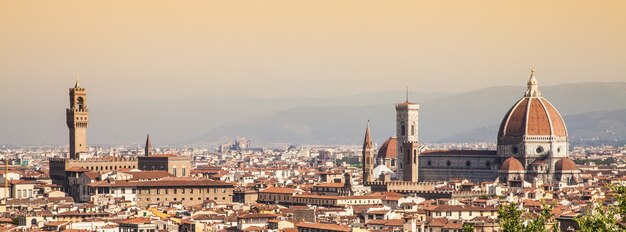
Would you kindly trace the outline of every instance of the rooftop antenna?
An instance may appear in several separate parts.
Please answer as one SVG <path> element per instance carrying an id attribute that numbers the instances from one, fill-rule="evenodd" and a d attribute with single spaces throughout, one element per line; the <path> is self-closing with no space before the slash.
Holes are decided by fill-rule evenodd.
<path id="1" fill-rule="evenodd" d="M 408 94 L 409 96 L 408 90 L 408 86 L 406 86 L 406 102 L 408 102 L 408 97 L 409 99 Z"/>

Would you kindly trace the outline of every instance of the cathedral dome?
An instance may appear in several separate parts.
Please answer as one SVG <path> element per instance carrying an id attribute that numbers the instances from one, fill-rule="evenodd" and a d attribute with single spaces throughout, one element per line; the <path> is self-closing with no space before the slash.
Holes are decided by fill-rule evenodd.
<path id="1" fill-rule="evenodd" d="M 510 158 L 505 159 L 501 166 L 499 170 L 503 172 L 523 171 L 525 171 L 524 167 L 521 162 L 517 159 L 513 157 L 508 157 Z"/>
<path id="2" fill-rule="evenodd" d="M 528 89 L 523 98 L 516 102 L 514 106 L 510 109 L 503 119 L 499 130 L 498 137 L 511 137 L 534 136 L 546 136 L 567 137 L 567 129 L 561 116 L 554 106 L 547 100 L 541 96 L 537 86 L 537 81 L 535 78 L 533 69 L 528 85 Z"/>
<path id="3" fill-rule="evenodd" d="M 397 139 L 394 137 L 390 137 L 390 138 L 386 140 L 380 148 L 377 155 L 377 159 L 396 159 L 397 157 Z"/>
<path id="4" fill-rule="evenodd" d="M 562 158 L 556 162 L 555 167 L 556 171 L 574 171 L 578 170 L 577 166 L 574 161 L 567 157 L 563 158 Z"/>

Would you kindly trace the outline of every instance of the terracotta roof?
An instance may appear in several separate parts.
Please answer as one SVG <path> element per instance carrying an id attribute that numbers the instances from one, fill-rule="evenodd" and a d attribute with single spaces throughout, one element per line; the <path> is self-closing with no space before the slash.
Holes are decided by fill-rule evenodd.
<path id="1" fill-rule="evenodd" d="M 507 113 L 503 119 L 497 136 L 502 137 L 506 136 L 517 137 L 528 135 L 529 136 L 550 136 L 550 135 L 563 137 L 567 136 L 567 131 L 565 125 L 561 116 L 551 103 L 541 96 L 525 96 L 513 105 L 513 106 Z"/>
<path id="2" fill-rule="evenodd" d="M 101 174 L 97 172 L 87 172 L 83 174 L 85 175 L 91 179 L 95 179 L 94 180 L 100 176 Z"/>
<path id="3" fill-rule="evenodd" d="M 62 221 L 52 221 L 45 223 L 44 226 L 59 226 L 64 225 L 69 223 L 70 222 Z"/>
<path id="4" fill-rule="evenodd" d="M 431 218 L 431 220 L 429 221 L 427 221 L 428 226 L 431 227 L 442 227 L 446 225 L 447 221 L 447 219 L 445 218 Z"/>
<path id="5" fill-rule="evenodd" d="M 313 187 L 317 187 L 334 188 L 342 188 L 346 185 L 343 183 L 320 183 L 316 185 Z"/>
<path id="6" fill-rule="evenodd" d="M 395 137 L 391 137 L 385 141 L 382 145 L 378 151 L 377 158 L 380 159 L 388 159 L 386 158 L 392 159 L 396 159 L 397 157 L 397 140 Z"/>
<path id="7" fill-rule="evenodd" d="M 424 210 L 437 212 L 456 211 L 496 211 L 499 209 L 498 208 L 490 206 L 481 207 L 469 205 L 436 205 L 438 206 L 427 207 L 423 208 L 426 209 Z"/>
<path id="8" fill-rule="evenodd" d="M 567 157 L 563 158 L 562 158 L 556 162 L 555 167 L 556 170 L 559 171 L 574 171 L 578 170 L 578 169 L 574 161 Z"/>
<path id="9" fill-rule="evenodd" d="M 403 226 L 403 220 L 401 219 L 390 219 L 386 220 L 382 219 L 370 219 L 372 220 L 368 220 L 366 224 L 371 225 L 378 225 L 393 226 L 397 227 L 399 226 Z"/>
<path id="10" fill-rule="evenodd" d="M 333 224 L 319 223 L 301 222 L 302 223 L 298 223 L 294 226 L 302 228 L 318 229 L 319 230 L 337 231 L 350 232 L 351 230 L 350 226 L 345 225 Z"/>
<path id="11" fill-rule="evenodd" d="M 515 171 L 524 171 L 525 169 L 521 162 L 517 159 L 511 156 L 504 161 L 500 167 L 500 171 L 508 171 L 506 172 Z"/>
<path id="12" fill-rule="evenodd" d="M 263 231 L 263 228 L 256 226 L 250 226 L 245 229 L 242 231 Z"/>
<path id="13" fill-rule="evenodd" d="M 136 180 L 141 179 L 159 179 L 167 177 L 174 177 L 173 175 L 166 171 L 142 171 L 138 172 L 124 172 L 133 176 L 132 179 Z"/>
<path id="14" fill-rule="evenodd" d="M 462 223 L 452 222 L 448 222 L 447 224 L 443 226 L 443 229 L 447 229 L 458 230 L 462 229 L 463 224 Z"/>
<path id="15" fill-rule="evenodd" d="M 270 187 L 259 191 L 262 193 L 275 193 L 288 194 L 292 194 L 297 192 L 297 190 L 293 188 L 277 187 Z"/>
<path id="16" fill-rule="evenodd" d="M 149 224 L 151 223 L 151 219 L 149 218 L 130 218 L 132 219 L 128 219 L 121 221 L 120 222 L 120 223 L 127 224 Z"/>
<path id="17" fill-rule="evenodd" d="M 258 218 L 275 218 L 278 216 L 274 214 L 245 214 L 244 215 L 240 215 L 237 217 L 243 219 Z"/>
<path id="18" fill-rule="evenodd" d="M 88 184 L 93 187 L 147 187 L 170 186 L 220 186 L 233 187 L 233 184 L 220 181 L 207 180 L 201 179 L 177 178 L 170 178 L 161 180 L 141 181 L 124 181 L 126 180 L 110 182 L 106 181 L 100 181 Z"/>

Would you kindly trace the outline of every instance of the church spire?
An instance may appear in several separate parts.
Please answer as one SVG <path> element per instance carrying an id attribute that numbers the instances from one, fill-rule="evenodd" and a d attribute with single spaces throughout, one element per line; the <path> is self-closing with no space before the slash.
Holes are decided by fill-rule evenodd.
<path id="1" fill-rule="evenodd" d="M 145 156 L 149 156 L 152 155 L 152 145 L 149 133 L 147 136 L 145 148 Z"/>
<path id="2" fill-rule="evenodd" d="M 368 119 L 367 124 L 365 135 L 363 146 L 363 149 L 370 148 L 372 148 L 371 132 L 370 131 L 369 121 Z"/>
<path id="3" fill-rule="evenodd" d="M 525 94 L 525 97 L 540 97 L 541 95 L 539 90 L 538 89 L 538 84 L 537 80 L 535 76 L 535 68 L 531 69 L 531 74 L 527 84 L 527 90 Z"/>
<path id="4" fill-rule="evenodd" d="M 372 143 L 370 129 L 369 124 L 369 120 L 368 120 L 364 141 L 362 153 L 362 160 L 363 164 L 362 169 L 363 175 L 363 179 L 367 186 L 367 183 L 373 181 L 375 177 L 374 176 L 373 172 L 374 168 L 374 148 Z"/>

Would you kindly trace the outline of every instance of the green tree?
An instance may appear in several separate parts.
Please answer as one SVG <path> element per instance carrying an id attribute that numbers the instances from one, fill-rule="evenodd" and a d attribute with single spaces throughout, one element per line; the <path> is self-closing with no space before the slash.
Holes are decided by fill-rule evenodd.
<path id="1" fill-rule="evenodd" d="M 610 190 L 615 199 L 615 205 L 603 206 L 597 203 L 592 204 L 592 209 L 588 210 L 585 214 L 574 219 L 578 224 L 581 232 L 602 231 L 621 231 L 624 229 L 618 224 L 617 217 L 618 215 L 622 217 L 626 216 L 626 185 L 617 185 L 615 186 L 610 186 Z"/>
<path id="2" fill-rule="evenodd" d="M 599 207 L 594 205 L 594 207 L 585 215 L 577 217 L 574 220 L 578 223 L 581 232 L 612 231 L 621 231 L 617 223 L 615 215 L 616 215 L 616 211 L 614 207 Z"/>
<path id="3" fill-rule="evenodd" d="M 501 228 L 505 231 L 510 232 L 524 232 L 524 227 L 523 222 L 521 218 L 523 211 L 518 209 L 518 205 L 514 203 L 504 204 L 499 207 L 498 213 L 498 217 L 500 224 Z"/>
<path id="4" fill-rule="evenodd" d="M 474 232 L 475 230 L 475 228 L 473 224 L 468 223 L 464 223 L 462 227 L 462 231 L 465 232 Z"/>
<path id="5" fill-rule="evenodd" d="M 616 213 L 620 215 L 622 218 L 626 217 L 626 186 L 624 185 L 618 185 L 610 187 L 612 192 L 613 192 L 615 198 L 616 204 L 617 202 L 616 208 L 617 212 Z"/>
<path id="6" fill-rule="evenodd" d="M 552 217 L 552 206 L 543 202 L 542 207 L 540 212 L 530 214 L 532 218 L 526 222 L 521 218 L 525 210 L 519 209 L 519 205 L 514 203 L 502 205 L 500 206 L 498 218 L 503 231 L 512 232 L 547 232 L 551 229 L 554 230 L 558 229 L 557 223 Z"/>

